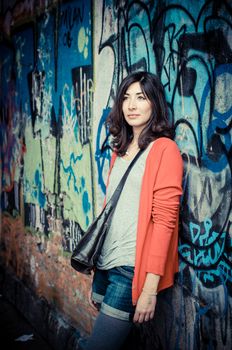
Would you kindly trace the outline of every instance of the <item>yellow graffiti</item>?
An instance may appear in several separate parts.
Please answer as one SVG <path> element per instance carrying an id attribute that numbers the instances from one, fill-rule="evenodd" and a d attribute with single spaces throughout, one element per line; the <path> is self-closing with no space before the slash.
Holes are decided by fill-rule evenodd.
<path id="1" fill-rule="evenodd" d="M 84 27 L 81 27 L 78 34 L 78 49 L 80 53 L 83 53 L 85 59 L 87 59 L 88 55 L 88 42 L 89 40 L 88 35 Z"/>

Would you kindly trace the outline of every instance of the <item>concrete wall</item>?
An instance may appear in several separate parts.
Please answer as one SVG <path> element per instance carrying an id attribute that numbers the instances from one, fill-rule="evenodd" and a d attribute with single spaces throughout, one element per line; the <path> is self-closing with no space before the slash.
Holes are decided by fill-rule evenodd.
<path id="1" fill-rule="evenodd" d="M 232 7 L 230 1 L 164 1 L 99 1 L 83 0 L 67 1 L 11 0 L 7 6 L 1 1 L 1 24 L 2 30 L 0 46 L 1 71 L 1 129 L 0 133 L 1 147 L 1 263 L 37 298 L 41 298 L 70 324 L 85 332 L 91 331 L 93 320 L 86 298 L 90 282 L 88 277 L 77 274 L 70 266 L 70 254 L 80 236 L 79 225 L 85 229 L 101 207 L 105 191 L 106 176 L 111 155 L 104 121 L 111 107 L 118 84 L 127 73 L 139 69 L 144 69 L 158 74 L 164 84 L 171 114 L 176 127 L 176 139 L 185 163 L 184 191 L 182 203 L 179 250 L 180 256 L 180 272 L 174 289 L 161 298 L 156 319 L 150 329 L 149 342 L 142 348 L 162 345 L 164 349 L 229 349 L 232 345 L 231 333 L 232 321 L 232 270 L 231 191 L 232 148 L 231 143 L 232 115 Z"/>

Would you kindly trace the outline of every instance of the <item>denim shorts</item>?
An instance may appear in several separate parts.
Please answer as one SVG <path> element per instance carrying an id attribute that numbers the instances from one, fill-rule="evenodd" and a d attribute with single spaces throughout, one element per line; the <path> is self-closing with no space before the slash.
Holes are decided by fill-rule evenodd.
<path id="1" fill-rule="evenodd" d="M 120 266 L 108 270 L 104 270 L 96 269 L 93 280 L 92 289 L 92 300 L 97 303 L 100 311 L 105 314 L 115 318 L 128 321 L 132 321 L 135 309 L 132 303 L 132 281 L 134 273 L 134 267 L 128 266 Z"/>

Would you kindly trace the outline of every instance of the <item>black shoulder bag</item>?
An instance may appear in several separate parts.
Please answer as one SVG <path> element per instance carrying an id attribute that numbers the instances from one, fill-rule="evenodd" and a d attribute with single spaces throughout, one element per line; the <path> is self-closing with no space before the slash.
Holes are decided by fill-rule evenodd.
<path id="1" fill-rule="evenodd" d="M 91 272 L 96 265 L 99 256 L 101 252 L 102 246 L 107 232 L 110 225 L 112 216 L 124 185 L 128 175 L 137 159 L 142 154 L 143 150 L 140 150 L 134 158 L 120 181 L 120 182 L 112 196 L 105 206 L 103 210 L 100 214 L 93 222 L 86 231 L 78 242 L 72 254 L 71 259 L 71 266 L 76 270 L 81 273 L 86 274 L 91 274 Z"/>

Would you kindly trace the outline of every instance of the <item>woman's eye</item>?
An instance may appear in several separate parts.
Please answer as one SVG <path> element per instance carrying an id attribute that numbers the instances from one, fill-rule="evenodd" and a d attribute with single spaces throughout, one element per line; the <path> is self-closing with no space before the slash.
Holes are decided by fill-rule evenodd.
<path id="1" fill-rule="evenodd" d="M 138 99 L 140 100 L 144 100 L 147 99 L 143 96 L 138 96 Z"/>
<path id="2" fill-rule="evenodd" d="M 123 102 L 124 101 L 128 99 L 128 96 L 124 96 L 123 98 Z"/>

